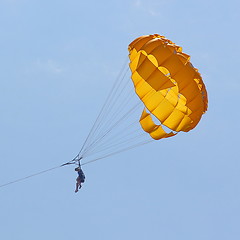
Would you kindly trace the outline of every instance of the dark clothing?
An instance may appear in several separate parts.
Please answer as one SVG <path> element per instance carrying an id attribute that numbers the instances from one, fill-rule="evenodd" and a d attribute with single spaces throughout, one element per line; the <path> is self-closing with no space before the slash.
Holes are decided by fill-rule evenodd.
<path id="1" fill-rule="evenodd" d="M 81 168 L 78 172 L 78 176 L 81 182 L 84 183 L 85 179 L 85 176 Z"/>

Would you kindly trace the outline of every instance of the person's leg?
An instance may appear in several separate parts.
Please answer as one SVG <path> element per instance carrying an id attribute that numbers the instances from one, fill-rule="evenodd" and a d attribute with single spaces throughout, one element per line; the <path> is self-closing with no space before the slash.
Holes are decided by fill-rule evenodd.
<path id="1" fill-rule="evenodd" d="M 78 183 L 76 183 L 76 186 L 75 193 L 78 192 Z"/>
<path id="2" fill-rule="evenodd" d="M 80 185 L 81 187 L 81 183 L 79 177 L 77 177 L 76 182 L 76 187 L 75 192 L 78 192 L 79 186 Z"/>

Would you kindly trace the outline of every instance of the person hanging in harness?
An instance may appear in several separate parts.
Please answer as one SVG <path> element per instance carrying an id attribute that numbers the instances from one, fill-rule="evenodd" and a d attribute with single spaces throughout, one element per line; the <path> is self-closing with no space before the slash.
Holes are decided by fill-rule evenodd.
<path id="1" fill-rule="evenodd" d="M 75 168 L 75 172 L 76 170 L 78 174 L 78 177 L 76 179 L 76 186 L 75 193 L 79 192 L 78 191 L 82 186 L 81 184 L 85 182 L 85 176 L 79 164 L 79 167 Z"/>

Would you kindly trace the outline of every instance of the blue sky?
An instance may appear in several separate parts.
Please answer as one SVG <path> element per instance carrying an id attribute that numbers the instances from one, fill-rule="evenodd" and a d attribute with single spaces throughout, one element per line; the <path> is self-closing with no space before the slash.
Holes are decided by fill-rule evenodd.
<path id="1" fill-rule="evenodd" d="M 64 163 L 70 160 L 77 154 L 87 135 L 116 77 L 128 55 L 127 45 L 138 36 L 156 33 L 164 35 L 182 47 L 184 52 L 190 54 L 193 65 L 199 69 L 207 88 L 209 96 L 209 110 L 194 131 L 137 148 L 88 165 L 83 168 L 87 178 L 84 186 L 78 194 L 74 193 L 76 173 L 72 167 L 59 168 L 55 170 L 0 189 L 0 206 L 1 239 L 9 240 L 48 239 L 117 239 L 212 240 L 238 240 L 240 236 L 239 142 L 238 135 L 239 130 L 238 120 L 240 116 L 238 109 L 238 100 L 240 87 L 239 70 L 239 14 L 240 4 L 238 0 L 222 1 L 133 0 L 111 1 L 93 1 L 0 0 L 0 66 L 0 108 L 1 112 L 0 125 L 1 138 L 0 185 Z"/>

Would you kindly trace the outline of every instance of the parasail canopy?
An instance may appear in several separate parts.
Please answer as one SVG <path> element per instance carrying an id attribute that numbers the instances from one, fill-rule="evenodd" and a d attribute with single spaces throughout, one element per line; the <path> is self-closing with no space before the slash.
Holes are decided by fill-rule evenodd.
<path id="1" fill-rule="evenodd" d="M 206 112 L 208 102 L 206 89 L 201 76 L 197 69 L 191 64 L 189 55 L 182 52 L 182 48 L 164 37 L 157 34 L 138 37 L 128 46 L 130 63 L 129 66 L 125 64 L 108 95 L 104 104 L 77 156 L 74 160 L 79 159 L 92 158 L 90 161 L 107 157 L 120 152 L 157 140 L 174 136 L 179 132 L 187 132 L 195 128 L 202 116 Z"/>
<path id="2" fill-rule="evenodd" d="M 207 109 L 208 102 L 206 89 L 201 76 L 197 69 L 193 67 L 190 61 L 190 56 L 182 52 L 182 48 L 178 46 L 163 36 L 155 34 L 140 37 L 134 40 L 129 46 L 129 50 L 130 68 L 132 73 L 131 77 L 135 88 L 135 92 L 143 103 L 144 107 L 140 120 L 141 127 L 145 132 L 149 133 L 152 138 L 156 140 L 169 137 L 176 135 L 179 131 L 187 132 L 191 130 L 196 126 Z M 157 119 L 158 123 L 155 123 Z"/>

